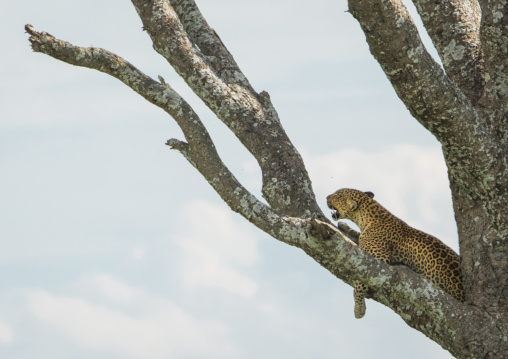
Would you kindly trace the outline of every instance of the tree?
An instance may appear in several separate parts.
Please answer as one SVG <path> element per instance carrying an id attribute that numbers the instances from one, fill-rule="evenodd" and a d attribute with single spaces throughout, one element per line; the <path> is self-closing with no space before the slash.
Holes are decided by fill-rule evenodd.
<path id="1" fill-rule="evenodd" d="M 508 150 L 508 123 L 504 98 L 508 93 L 506 57 L 508 42 L 504 2 L 448 1 L 442 4 L 414 1 L 444 66 L 436 63 L 424 48 L 415 26 L 404 5 L 399 1 L 349 0 L 349 11 L 359 21 L 371 50 L 399 96 L 414 117 L 441 142 L 448 171 L 458 229 L 466 302 L 460 303 L 422 277 L 407 268 L 388 266 L 363 253 L 355 244 L 355 233 L 342 225 L 340 230 L 330 224 L 318 206 L 303 161 L 284 131 L 267 92 L 256 92 L 216 33 L 205 20 L 193 0 L 132 0 L 153 43 L 154 49 L 166 59 L 199 97 L 228 127 L 257 160 L 263 175 L 262 195 L 268 204 L 263 203 L 241 185 L 221 160 L 205 127 L 190 105 L 159 76 L 159 82 L 147 76 L 124 59 L 104 49 L 78 47 L 26 25 L 33 49 L 70 64 L 99 70 L 119 79 L 150 102 L 168 112 L 183 130 L 185 141 L 170 138 L 166 144 L 182 154 L 204 177 L 230 208 L 276 239 L 300 248 L 338 278 L 351 285 L 356 280 L 361 280 L 373 289 L 373 299 L 393 309 L 407 324 L 431 338 L 459 358 L 508 356 L 508 272 Z"/>

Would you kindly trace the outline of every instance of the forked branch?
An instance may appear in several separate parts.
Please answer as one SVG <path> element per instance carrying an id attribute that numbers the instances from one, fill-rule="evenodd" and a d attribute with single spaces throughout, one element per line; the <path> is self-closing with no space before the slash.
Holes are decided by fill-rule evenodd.
<path id="1" fill-rule="evenodd" d="M 201 99 L 229 128 L 256 159 L 262 171 L 263 179 L 262 195 L 275 211 L 297 217 L 313 217 L 324 218 L 314 197 L 311 182 L 300 155 L 287 136 L 267 93 L 256 93 L 252 88 L 218 37 L 202 17 L 193 1 L 186 0 L 169 2 L 168 0 L 132 0 L 147 32 L 150 36 L 155 50 L 163 56 Z M 189 22 L 196 20 L 195 25 Z"/>

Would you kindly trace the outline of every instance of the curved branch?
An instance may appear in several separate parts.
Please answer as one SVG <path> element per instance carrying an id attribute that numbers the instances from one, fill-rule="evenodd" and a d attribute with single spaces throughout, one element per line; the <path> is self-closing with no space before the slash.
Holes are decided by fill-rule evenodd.
<path id="1" fill-rule="evenodd" d="M 264 231 L 269 231 L 273 224 L 273 218 L 278 216 L 267 206 L 258 200 L 241 185 L 221 160 L 210 136 L 199 117 L 185 100 L 167 84 L 157 82 L 117 55 L 101 48 L 87 48 L 75 46 L 65 41 L 57 39 L 49 33 L 36 31 L 31 25 L 26 25 L 25 29 L 31 35 L 29 39 L 34 51 L 43 53 L 70 64 L 93 69 L 106 73 L 120 80 L 147 100 L 169 113 L 176 121 L 182 130 L 188 143 L 174 139 L 168 141 L 168 145 L 182 153 L 189 161 L 200 172 L 232 210 L 239 213 Z"/>
<path id="2" fill-rule="evenodd" d="M 310 180 L 301 157 L 287 136 L 266 92 L 258 94 L 242 80 L 227 82 L 236 75 L 241 79 L 240 73 L 218 38 L 201 37 L 195 32 L 199 29 L 210 35 L 210 30 L 202 18 L 194 4 L 188 1 L 175 1 L 174 3 L 182 14 L 189 6 L 193 11 L 191 15 L 198 20 L 198 24 L 190 25 L 186 16 L 183 21 L 191 35 L 187 34 L 177 13 L 167 0 L 132 0 L 144 25 L 152 40 L 154 48 L 170 63 L 191 88 L 204 102 L 231 130 L 256 159 L 262 171 L 263 179 L 263 196 L 275 211 L 297 217 L 324 217 L 315 200 Z M 220 61 L 226 63 L 225 67 L 212 66 L 209 61 L 210 57 L 205 56 L 200 50 L 200 46 L 219 57 Z"/>
<path id="3" fill-rule="evenodd" d="M 435 46 L 441 59 L 447 75 L 473 103 L 477 102 L 481 95 L 484 84 L 483 54 L 480 42 L 480 18 L 481 12 L 477 0 L 445 0 L 436 2 L 421 0 L 414 0 L 415 5 L 421 17 L 425 27 Z"/>
<path id="4" fill-rule="evenodd" d="M 92 47 L 79 47 L 62 40 L 57 39 L 52 35 L 46 32 L 39 32 L 30 25 L 26 25 L 25 29 L 30 36 L 29 40 L 34 51 L 42 53 L 72 65 L 94 69 L 107 74 L 120 80 L 147 100 L 165 111 L 174 118 L 183 131 L 186 138 L 190 143 L 195 142 L 211 143 L 209 134 L 197 115 L 186 101 L 170 86 L 164 82 L 156 81 L 142 72 L 130 63 L 119 56 L 104 49 Z M 208 148 L 204 148 L 202 152 L 217 152 L 212 144 Z"/>
<path id="5" fill-rule="evenodd" d="M 492 171 L 497 164 L 496 158 L 500 155 L 500 148 L 491 128 L 480 117 L 473 105 L 456 85 L 445 74 L 441 68 L 426 51 L 411 17 L 402 2 L 395 0 L 349 0 L 350 12 L 359 22 L 367 37 L 371 52 L 382 67 L 400 98 L 415 118 L 439 140 L 442 146 L 450 173 L 464 195 L 473 198 L 487 199 L 493 195 L 493 188 L 497 187 L 496 179 L 492 177 Z"/>

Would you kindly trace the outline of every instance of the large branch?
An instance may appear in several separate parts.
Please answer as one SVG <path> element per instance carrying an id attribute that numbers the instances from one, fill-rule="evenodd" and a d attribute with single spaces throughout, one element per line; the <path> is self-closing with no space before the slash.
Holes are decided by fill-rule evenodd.
<path id="1" fill-rule="evenodd" d="M 421 0 L 413 0 L 416 6 L 426 29 L 434 44 L 442 61 L 447 76 L 454 81 L 464 94 L 474 103 L 478 101 L 481 95 L 484 83 L 483 55 L 480 40 L 480 17 L 481 13 L 477 0 L 445 0 L 437 2 Z"/>
<path id="2" fill-rule="evenodd" d="M 320 235 L 308 239 L 306 245 L 301 248 L 338 278 L 351 285 L 355 280 L 359 280 L 368 285 L 373 299 L 385 305 L 395 311 L 410 326 L 421 332 L 447 349 L 455 353 L 464 339 L 459 333 L 466 317 L 468 321 L 475 323 L 472 318 L 484 317 L 483 313 L 476 312 L 470 307 L 457 301 L 427 279 L 404 266 L 394 266 L 386 264 L 365 253 L 357 246 L 339 236 L 333 236 L 330 241 L 318 241 Z M 321 225 L 317 220 L 315 226 Z M 487 324 L 492 331 L 491 323 Z"/>
<path id="3" fill-rule="evenodd" d="M 335 234 L 329 241 L 319 241 L 320 235 L 310 236 L 302 248 L 312 257 L 340 279 L 352 285 L 354 280 L 359 280 L 368 285 L 371 290 L 372 298 L 390 308 L 400 316 L 408 325 L 424 334 L 439 344 L 458 358 L 469 358 L 471 354 L 489 340 L 495 338 L 500 344 L 503 340 L 504 330 L 499 324 L 504 318 L 500 319 L 490 316 L 483 308 L 460 303 L 430 281 L 405 266 L 395 266 L 386 264 L 360 250 L 357 246 Z M 322 225 L 318 221 L 313 221 L 316 225 L 310 227 Z M 473 334 L 469 328 L 476 328 Z M 308 233 L 313 234 L 312 228 Z"/>
<path id="4" fill-rule="evenodd" d="M 496 158 L 501 155 L 499 143 L 495 139 L 493 131 L 479 115 L 468 98 L 464 94 L 445 74 L 441 68 L 427 52 L 419 36 L 418 31 L 403 3 L 397 0 L 349 0 L 350 11 L 359 22 L 366 36 L 371 52 L 379 63 L 399 96 L 414 117 L 441 142 L 451 176 L 458 185 L 464 196 L 480 199 L 487 199 L 493 196 L 498 185 L 496 177 L 492 173 L 498 173 Z"/>
<path id="5" fill-rule="evenodd" d="M 275 211 L 298 217 L 323 217 L 314 197 L 310 180 L 301 157 L 287 136 L 266 92 L 258 94 L 247 83 L 243 75 L 223 46 L 204 21 L 193 2 L 189 1 L 174 1 L 175 6 L 183 15 L 182 9 L 191 8 L 193 13 L 183 16 L 184 27 L 177 13 L 168 0 L 132 0 L 156 51 L 161 54 L 204 102 L 231 130 L 254 156 L 262 170 L 263 180 L 263 196 Z M 198 22 L 193 25 L 189 25 L 189 15 Z M 210 36 L 198 35 L 198 30 L 202 30 Z M 208 55 L 202 54 L 201 47 Z M 186 33 L 185 27 L 189 30 L 190 35 Z"/>

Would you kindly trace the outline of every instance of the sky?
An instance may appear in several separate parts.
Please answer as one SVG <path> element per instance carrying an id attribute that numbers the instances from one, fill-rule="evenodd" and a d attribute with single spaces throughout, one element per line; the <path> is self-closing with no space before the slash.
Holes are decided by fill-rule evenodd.
<path id="1" fill-rule="evenodd" d="M 0 63 L 0 353 L 1 359 L 158 358 L 296 358 L 451 358 L 449 353 L 417 331 L 410 328 L 391 310 L 368 299 L 365 319 L 354 320 L 352 288 L 338 280 L 301 251 L 274 240 L 231 211 L 207 183 L 179 153 L 163 145 L 168 138 L 184 138 L 172 118 L 116 80 L 96 71 L 74 67 L 31 51 L 23 25 L 27 23 L 76 45 L 103 47 L 123 57 L 155 79 L 159 74 L 193 105 L 210 132 L 225 162 L 245 186 L 259 197 L 261 176 L 255 161 L 218 119 L 196 98 L 165 61 L 154 50 L 130 1 L 26 0 L 0 3 L 0 32 L 4 50 Z M 438 142 L 405 109 L 369 51 L 360 27 L 348 12 L 345 0 L 278 0 L 196 0 L 203 14 L 221 37 L 257 91 L 268 91 L 288 134 L 304 158 L 317 197 L 326 214 L 325 196 L 342 187 L 373 191 L 380 203 L 411 225 L 437 236 L 457 251 L 457 237 L 445 167 Z"/>

